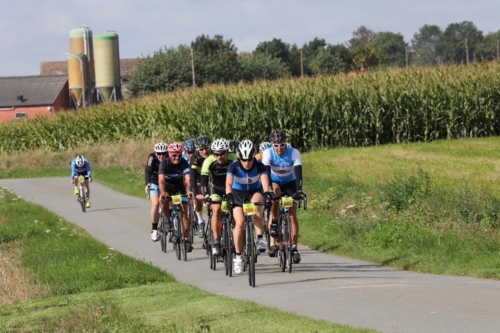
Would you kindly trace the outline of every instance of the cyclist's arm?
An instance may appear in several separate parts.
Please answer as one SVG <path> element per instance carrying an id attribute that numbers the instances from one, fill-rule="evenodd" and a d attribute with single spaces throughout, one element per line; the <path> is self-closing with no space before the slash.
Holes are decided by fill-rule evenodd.
<path id="1" fill-rule="evenodd" d="M 266 168 L 268 180 L 268 182 L 271 178 L 271 154 L 270 150 L 265 150 L 262 155 L 262 162 Z M 265 186 L 264 188 L 263 186 L 264 190 L 266 190 Z"/>
<path id="2" fill-rule="evenodd" d="M 86 170 L 88 177 L 92 178 L 91 177 L 91 168 L 90 163 L 87 159 L 86 161 Z"/>
<path id="3" fill-rule="evenodd" d="M 190 182 L 191 188 L 195 196 L 196 195 L 198 194 L 197 183 L 196 181 L 198 172 L 198 168 L 196 165 L 192 164 L 191 163 L 190 176 Z"/>
<path id="4" fill-rule="evenodd" d="M 190 185 L 192 185 L 191 177 L 189 168 L 185 168 L 187 169 L 184 169 L 183 176 L 184 180 L 184 184 L 187 189 L 189 189 Z"/>
<path id="5" fill-rule="evenodd" d="M 297 191 L 302 190 L 302 161 L 300 152 L 296 149 L 294 149 L 292 153 L 292 158 L 294 162 L 294 169 L 296 185 Z"/>
<path id="6" fill-rule="evenodd" d="M 210 172 L 210 167 L 215 160 L 216 163 L 215 156 L 211 155 L 205 159 L 201 170 L 201 178 L 200 182 L 201 184 L 201 188 L 203 196 L 207 196 L 208 192 L 209 179 L 211 171 Z"/>
<path id="7" fill-rule="evenodd" d="M 73 160 L 71 163 L 71 180 L 73 180 L 76 172 L 75 163 Z"/>
<path id="8" fill-rule="evenodd" d="M 226 196 L 228 193 L 232 193 L 232 189 L 234 178 L 234 174 L 236 171 L 235 162 L 233 162 L 233 163 L 229 165 L 226 176 L 226 181 L 225 190 Z"/>
<path id="9" fill-rule="evenodd" d="M 153 161 L 154 159 L 152 155 L 150 155 L 147 162 L 145 169 L 145 181 L 146 185 L 151 183 L 152 176 L 153 172 L 153 166 L 152 168 Z"/>
<path id="10" fill-rule="evenodd" d="M 164 196 L 166 195 L 166 188 L 165 184 L 166 180 L 165 176 L 163 173 L 158 175 L 158 180 L 160 192 L 161 195 Z"/>

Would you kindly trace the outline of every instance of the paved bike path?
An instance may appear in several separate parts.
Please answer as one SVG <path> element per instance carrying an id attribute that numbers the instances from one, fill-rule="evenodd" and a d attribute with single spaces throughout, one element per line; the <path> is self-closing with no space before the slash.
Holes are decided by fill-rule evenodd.
<path id="1" fill-rule="evenodd" d="M 294 266 L 291 274 L 281 272 L 276 259 L 261 255 L 256 266 L 256 288 L 249 287 L 247 274 L 230 278 L 225 276 L 223 264 L 219 264 L 217 271 L 211 271 L 205 252 L 201 247 L 200 239 L 196 237 L 193 252 L 188 254 L 188 262 L 177 261 L 170 243 L 166 254 L 161 252 L 159 243 L 151 242 L 149 217 L 150 205 L 148 200 L 127 196 L 95 182 L 91 186 L 92 208 L 83 214 L 78 206 L 68 178 L 45 178 L 41 179 L 0 179 L 0 185 L 11 190 L 24 199 L 41 205 L 85 229 L 97 239 L 119 251 L 162 268 L 182 282 L 194 285 L 209 292 L 255 302 L 309 317 L 360 327 L 376 329 L 385 332 L 477 332 L 500 333 L 500 281 L 416 273 L 388 268 L 380 265 L 323 253 L 300 247 L 302 262 Z"/>

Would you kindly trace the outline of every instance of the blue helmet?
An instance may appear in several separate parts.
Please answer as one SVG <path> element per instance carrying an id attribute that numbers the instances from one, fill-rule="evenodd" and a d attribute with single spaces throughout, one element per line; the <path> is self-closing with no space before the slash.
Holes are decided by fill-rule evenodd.
<path id="1" fill-rule="evenodd" d="M 191 153 L 195 152 L 196 148 L 195 147 L 195 143 L 192 139 L 188 139 L 183 143 L 183 147 L 186 152 Z"/>

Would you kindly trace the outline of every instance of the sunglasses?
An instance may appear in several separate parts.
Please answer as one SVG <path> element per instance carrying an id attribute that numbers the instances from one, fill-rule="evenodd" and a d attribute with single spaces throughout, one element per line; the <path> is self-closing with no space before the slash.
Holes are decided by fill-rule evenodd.
<path id="1" fill-rule="evenodd" d="M 210 148 L 206 147 L 202 147 L 198 148 L 198 151 L 206 151 Z"/>
<path id="2" fill-rule="evenodd" d="M 284 148 L 286 145 L 286 143 L 282 143 L 280 144 L 273 144 L 273 147 L 276 148 Z"/>
<path id="3" fill-rule="evenodd" d="M 217 157 L 223 156 L 227 153 L 213 153 L 214 156 Z"/>
<path id="4" fill-rule="evenodd" d="M 240 159 L 241 161 L 246 162 L 253 161 L 253 158 L 248 158 L 250 159 Z"/>
<path id="5" fill-rule="evenodd" d="M 166 153 L 156 153 L 157 156 L 165 156 L 168 154 Z"/>
<path id="6" fill-rule="evenodd" d="M 170 154 L 169 156 L 172 158 L 178 158 L 182 156 L 182 154 Z"/>

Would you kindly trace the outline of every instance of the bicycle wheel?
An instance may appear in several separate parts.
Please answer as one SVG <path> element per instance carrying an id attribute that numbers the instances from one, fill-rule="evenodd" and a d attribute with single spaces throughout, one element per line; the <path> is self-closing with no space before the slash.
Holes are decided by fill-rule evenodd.
<path id="1" fill-rule="evenodd" d="M 163 216 L 161 215 L 159 216 L 158 229 L 157 227 L 159 234 L 160 232 L 160 238 L 161 248 L 162 252 L 166 253 L 167 240 L 166 239 L 166 227 Z"/>
<path id="2" fill-rule="evenodd" d="M 173 216 L 173 221 L 172 223 L 175 229 L 176 239 L 175 245 L 176 249 L 176 255 L 178 260 L 181 260 L 181 254 L 182 250 L 181 243 L 183 243 L 183 237 L 181 237 L 180 230 L 179 219 L 177 215 L 175 214 L 174 218 Z"/>
<path id="3" fill-rule="evenodd" d="M 197 231 L 197 223 L 194 216 L 194 206 L 191 204 L 189 204 L 188 207 L 188 219 L 190 222 L 190 240 L 191 244 L 193 244 L 194 238 L 194 236 Z"/>
<path id="4" fill-rule="evenodd" d="M 247 236 L 247 256 L 248 264 L 249 284 L 250 286 L 255 287 L 255 261 L 256 257 L 255 246 L 255 240 L 253 236 L 253 223 L 251 222 L 247 224 L 247 228 L 246 232 Z"/>
<path id="5" fill-rule="evenodd" d="M 183 222 L 179 213 L 177 216 L 177 217 L 179 225 L 179 229 L 178 227 L 180 240 L 181 250 L 181 256 L 184 261 L 187 261 L 187 250 L 185 240 L 185 231 Z"/>
<path id="6" fill-rule="evenodd" d="M 286 242 L 285 238 L 286 232 L 286 224 L 284 223 L 282 215 L 280 215 L 278 229 L 278 239 L 280 239 L 281 240 L 279 244 L 279 251 L 281 256 L 280 258 L 281 262 L 280 263 L 281 271 L 285 273 L 287 263 L 286 246 Z"/>
<path id="7" fill-rule="evenodd" d="M 82 212 L 86 212 L 85 188 L 81 182 L 80 185 L 80 191 L 79 195 L 80 197 L 80 201 Z"/>
<path id="8" fill-rule="evenodd" d="M 229 277 L 232 277 L 233 269 L 233 261 L 234 247 L 234 243 L 233 232 L 231 226 L 231 219 L 228 219 L 227 224 L 227 254 L 226 254 L 228 262 Z"/>
<path id="9" fill-rule="evenodd" d="M 270 239 L 269 228 L 268 224 L 269 224 L 268 214 L 268 210 L 267 206 L 264 210 L 264 235 L 267 242 L 267 250 L 269 253 L 271 244 Z"/>
<path id="10" fill-rule="evenodd" d="M 292 236 L 291 223 L 290 218 L 288 213 L 287 213 L 283 222 L 286 226 L 286 235 L 283 236 L 286 238 L 286 248 L 287 254 L 286 256 L 288 260 L 287 261 L 287 268 L 289 273 L 291 273 L 292 269 L 293 260 L 292 255 Z"/>

